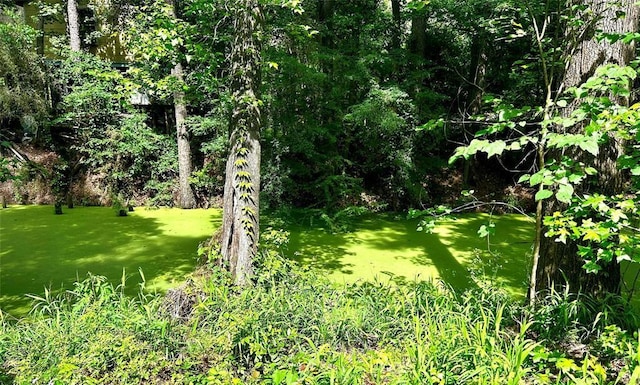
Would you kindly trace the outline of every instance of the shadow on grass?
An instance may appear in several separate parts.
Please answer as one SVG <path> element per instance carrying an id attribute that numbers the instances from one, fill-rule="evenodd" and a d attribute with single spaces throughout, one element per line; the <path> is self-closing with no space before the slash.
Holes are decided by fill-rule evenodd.
<path id="1" fill-rule="evenodd" d="M 417 221 L 389 215 L 364 216 L 354 221 L 354 231 L 347 233 L 331 234 L 318 227 L 295 225 L 289 226 L 290 235 L 289 256 L 293 259 L 315 266 L 333 277 L 344 277 L 347 281 L 373 279 L 375 274 L 383 274 L 395 281 L 438 278 L 457 289 L 474 288 L 477 284 L 470 271 L 488 267 L 476 265 L 490 263 L 474 257 L 484 255 L 473 250 L 487 250 L 487 240 L 478 237 L 477 230 L 490 219 L 486 214 L 463 215 L 457 220 L 440 224 L 433 235 L 416 231 Z M 492 218 L 497 223 L 496 235 L 491 238 L 491 248 L 501 254 L 493 261 L 491 276 L 515 295 L 524 295 L 530 264 L 528 255 L 533 235 L 533 226 L 524 217 L 508 215 Z"/>
<path id="2" fill-rule="evenodd" d="M 353 268 L 355 264 L 349 261 L 356 257 L 356 253 L 348 249 L 348 240 L 353 236 L 349 233 L 335 234 L 328 232 L 321 228 L 306 227 L 301 225 L 294 225 L 287 228 L 290 233 L 290 238 L 288 248 L 288 257 L 308 266 L 324 271 L 333 273 L 337 272 L 346 275 L 354 274 Z"/>
<path id="3" fill-rule="evenodd" d="M 126 292 L 136 293 L 142 280 L 139 270 L 143 272 L 149 290 L 163 291 L 182 280 L 195 266 L 197 245 L 209 235 L 213 229 L 214 223 L 208 233 L 201 228 L 192 235 L 182 229 L 172 227 L 169 219 L 162 218 L 166 212 L 132 214 L 126 217 L 117 217 L 111 209 L 98 207 L 81 207 L 64 211 L 63 215 L 54 216 L 52 206 L 23 206 L 0 210 L 0 309 L 13 315 L 22 316 L 29 310 L 30 300 L 25 293 L 42 294 L 45 287 L 53 290 L 72 289 L 75 281 L 85 278 L 88 273 L 105 276 L 115 284 L 120 284 L 124 270 L 128 278 Z M 212 210 L 206 215 L 205 223 L 220 221 L 219 211 Z"/>

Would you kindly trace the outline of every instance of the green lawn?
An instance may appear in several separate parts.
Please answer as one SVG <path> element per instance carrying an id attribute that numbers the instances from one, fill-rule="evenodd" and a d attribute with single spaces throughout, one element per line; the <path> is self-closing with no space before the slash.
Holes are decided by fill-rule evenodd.
<path id="1" fill-rule="evenodd" d="M 0 309 L 18 315 L 24 314 L 30 304 L 24 293 L 42 294 L 44 287 L 71 288 L 74 281 L 85 277 L 88 272 L 106 276 L 115 283 L 119 283 L 124 269 L 129 277 L 127 284 L 133 293 L 140 281 L 138 270 L 142 269 L 149 289 L 162 291 L 179 282 L 192 270 L 196 262 L 196 246 L 208 237 L 221 222 L 221 210 L 137 209 L 127 217 L 116 217 L 112 208 L 80 207 L 70 210 L 65 208 L 63 216 L 54 216 L 52 206 L 13 206 L 0 211 Z M 295 220 L 285 224 L 291 234 L 288 253 L 291 258 L 313 265 L 338 282 L 378 279 L 408 280 L 440 278 L 455 287 L 464 288 L 472 286 L 470 271 L 479 264 L 473 260 L 473 249 L 487 249 L 486 241 L 476 235 L 478 228 L 489 219 L 487 215 L 473 214 L 439 226 L 435 235 L 416 232 L 416 221 L 388 215 L 367 216 L 353 221 L 353 232 L 332 234 L 308 221 Z M 491 239 L 493 249 L 501 253 L 496 279 L 515 295 L 523 296 L 530 265 L 528 257 L 532 234 L 532 224 L 523 216 L 508 215 L 493 219 L 497 222 L 496 236 Z M 495 270 L 487 263 L 487 274 Z"/>

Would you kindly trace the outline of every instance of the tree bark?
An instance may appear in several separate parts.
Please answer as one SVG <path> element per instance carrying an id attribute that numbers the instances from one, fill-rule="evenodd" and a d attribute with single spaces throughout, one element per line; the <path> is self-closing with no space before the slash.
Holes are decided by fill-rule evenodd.
<path id="1" fill-rule="evenodd" d="M 196 207 L 196 202 L 189 181 L 192 169 L 191 158 L 191 151 L 188 131 L 186 125 L 187 111 L 185 101 L 185 95 L 183 91 L 178 90 L 173 93 L 178 151 L 179 175 L 179 185 L 178 206 L 184 209 L 190 209 Z M 183 68 L 181 63 L 177 63 L 172 70 L 172 75 L 176 77 L 179 87 L 183 84 Z"/>
<path id="2" fill-rule="evenodd" d="M 426 15 L 422 10 L 413 15 L 411 22 L 411 32 L 408 47 L 410 52 L 420 56 L 422 58 L 427 58 L 427 50 L 426 19 Z"/>
<path id="3" fill-rule="evenodd" d="M 56 201 L 54 205 L 54 214 L 57 215 L 61 215 L 63 214 L 62 207 L 62 202 L 58 201 Z"/>
<path id="4" fill-rule="evenodd" d="M 467 106 L 466 110 L 469 115 L 473 115 L 477 114 L 482 106 L 482 99 L 486 85 L 486 77 L 488 61 L 488 57 L 486 52 L 487 38 L 483 30 L 480 30 L 473 36 L 471 48 L 471 60 L 469 72 L 469 80 L 470 84 L 467 84 Z"/>
<path id="5" fill-rule="evenodd" d="M 333 28 L 331 19 L 334 13 L 335 0 L 319 0 L 317 4 L 317 18 L 319 23 L 324 24 L 326 33 L 319 34 L 321 40 L 321 44 L 326 47 L 333 47 L 333 40 L 331 34 L 332 28 Z"/>
<path id="6" fill-rule="evenodd" d="M 232 44 L 231 59 L 232 66 L 231 70 L 233 99 L 234 104 L 230 122 L 230 153 L 227 161 L 223 203 L 223 219 L 221 241 L 221 253 L 223 261 L 232 274 L 237 285 L 247 285 L 253 273 L 252 262 L 256 254 L 259 232 L 260 150 L 261 104 L 259 99 L 261 54 L 259 37 L 261 30 L 262 15 L 258 0 L 242 0 L 235 11 L 234 28 L 236 33 Z"/>
<path id="7" fill-rule="evenodd" d="M 608 292 L 619 292 L 621 277 L 619 265 L 616 261 L 605 265 L 599 274 L 588 274 L 583 268 L 584 261 L 577 255 L 577 245 L 569 239 L 566 244 L 556 242 L 552 239 L 544 237 L 542 241 L 537 273 L 536 284 L 539 290 L 556 289 L 568 285 L 570 291 L 597 294 Z M 583 41 L 579 42 L 567 65 L 564 77 L 564 88 L 580 85 L 593 75 L 598 66 L 610 63 L 627 66 L 634 55 L 634 46 L 617 41 L 614 45 L 605 40 L 599 42 L 590 35 Z M 637 31 L 638 8 L 633 0 L 623 0 L 618 4 L 601 0 L 585 0 L 581 3 L 589 6 L 598 19 L 595 24 L 596 29 L 608 33 L 625 33 Z M 598 172 L 598 179 L 594 190 L 607 195 L 613 195 L 622 191 L 623 175 L 615 164 L 622 151 L 622 141 L 615 138 L 601 147 L 599 155 L 596 159 L 581 155 L 581 160 L 591 163 Z M 564 209 L 556 203 L 549 203 L 545 209 L 545 215 L 551 215 L 555 211 Z M 576 194 L 580 195 L 588 192 L 586 186 L 579 186 L 576 190 Z M 621 18 L 615 15 L 623 11 L 626 16 Z M 576 127 L 580 131 L 583 127 Z"/>
<path id="8" fill-rule="evenodd" d="M 70 47 L 71 51 L 76 52 L 80 52 L 81 48 L 79 17 L 76 0 L 67 0 L 67 26 L 70 42 Z"/>
<path id="9" fill-rule="evenodd" d="M 392 37 L 392 41 L 391 43 L 392 49 L 400 49 L 401 47 L 402 24 L 401 15 L 401 7 L 400 0 L 391 0 L 391 5 L 393 24 Z"/>
<path id="10" fill-rule="evenodd" d="M 335 0 L 319 0 L 318 5 L 318 21 L 323 22 L 332 17 L 333 13 L 334 5 Z"/>
<path id="11" fill-rule="evenodd" d="M 173 93 L 174 113 L 176 128 L 176 135 L 178 151 L 178 155 L 179 189 L 177 206 L 184 209 L 191 209 L 196 207 L 196 203 L 194 195 L 190 185 L 189 180 L 192 170 L 190 141 L 186 123 L 187 115 L 187 109 L 185 99 L 185 94 L 181 88 L 184 82 L 184 70 L 179 58 L 170 73 L 177 79 L 177 88 Z M 173 19 L 178 19 L 177 1 L 169 0 L 171 6 Z"/>

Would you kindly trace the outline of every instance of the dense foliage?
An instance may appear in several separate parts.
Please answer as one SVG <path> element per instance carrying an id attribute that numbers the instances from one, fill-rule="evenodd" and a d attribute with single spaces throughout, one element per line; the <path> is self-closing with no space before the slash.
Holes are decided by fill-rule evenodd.
<path id="1" fill-rule="evenodd" d="M 396 209 L 448 200 L 456 194 L 444 191 L 439 184 L 458 171 L 446 169 L 446 160 L 462 132 L 455 127 L 448 137 L 439 132 L 415 131 L 417 125 L 445 113 L 453 113 L 470 99 L 467 74 L 478 63 L 466 54 L 476 42 L 475 20 L 489 38 L 506 32 L 504 14 L 517 15 L 517 9 L 505 2 L 488 5 L 471 3 L 461 7 L 455 1 L 399 3 L 397 11 L 382 1 L 367 0 L 354 2 L 265 2 L 265 41 L 262 100 L 266 113 L 263 132 L 262 191 L 264 207 L 293 206 L 319 206 L 335 211 L 354 205 Z M 189 116 L 188 125 L 193 157 L 192 185 L 200 204 L 205 206 L 221 195 L 231 97 L 229 93 L 230 44 L 233 34 L 231 9 L 222 1 L 191 1 L 176 3 L 144 1 L 131 7 L 127 2 L 116 2 L 109 7 L 95 1 L 88 5 L 101 24 L 95 36 L 120 31 L 131 63 L 123 75 L 92 55 L 72 55 L 48 69 L 52 91 L 52 112 L 57 138 L 55 150 L 67 165 L 64 177 L 78 200 L 90 201 L 73 184 L 87 174 L 103 174 L 104 169 L 119 170 L 128 163 L 118 159 L 117 152 L 136 144 L 108 145 L 104 138 L 113 137 L 113 130 L 128 130 L 122 116 L 130 113 L 129 99 L 132 94 L 149 99 L 150 107 L 137 107 L 137 112 L 146 114 L 145 124 L 169 144 L 174 123 L 171 111 L 172 94 L 177 90 L 185 92 Z M 152 176 L 142 170 L 125 177 L 104 175 L 98 189 L 109 192 L 97 201 L 109 201 L 109 195 L 121 193 L 144 203 L 171 204 L 177 176 L 161 171 Z M 527 52 L 525 43 L 506 43 L 489 59 L 491 75 L 501 79 L 486 85 L 491 92 L 517 94 L 502 70 Z M 484 190 L 501 189 L 507 180 L 498 171 Z M 147 164 L 155 162 L 153 151 L 133 152 Z M 171 70 L 177 62 L 184 66 L 184 80 L 176 79 Z M 40 8 L 40 14 L 50 14 L 61 10 Z M 500 17 L 490 11 L 497 6 L 503 11 Z M 141 145 L 148 148 L 156 139 L 152 139 Z M 66 51 L 56 44 L 56 55 Z M 437 20 L 451 20 L 446 26 Z M 472 179 L 481 183 L 484 179 L 480 176 Z M 421 24 L 425 31 L 412 27 Z M 89 137 L 94 143 L 84 146 Z M 97 146 L 102 146 L 98 160 Z"/>
<path id="2" fill-rule="evenodd" d="M 596 384 L 632 381 L 640 376 L 638 337 L 632 332 L 637 325 L 610 299 L 604 303 L 559 293 L 550 297 L 535 312 L 528 312 L 493 287 L 459 294 L 436 282 L 407 283 L 398 286 L 372 282 L 336 288 L 313 272 L 280 258 L 278 250 L 287 245 L 286 233 L 271 231 L 263 240 L 270 248 L 262 250 L 254 285 L 241 291 L 231 285 L 231 276 L 216 267 L 209 267 L 192 276 L 187 286 L 171 291 L 163 298 L 143 293 L 133 299 L 100 277 L 90 277 L 59 297 L 45 296 L 35 300 L 30 320 L 1 320 L 0 351 L 2 381 L 78 384 L 94 382 L 120 384 L 136 383 L 253 384 L 360 384 L 379 383 L 412 384 L 517 383 Z M 593 312 L 599 315 L 595 324 L 590 320 Z"/>
<path id="3" fill-rule="evenodd" d="M 264 0 L 233 4 L 220 0 L 150 1 L 89 1 L 81 6 L 104 25 L 91 33 L 105 37 L 112 32 L 122 37 L 130 62 L 117 66 L 93 48 L 71 53 L 63 36 L 48 37 L 27 25 L 65 19 L 61 8 L 37 2 L 34 20 L 21 20 L 14 7 L 0 7 L 0 191 L 4 201 L 55 203 L 58 214 L 63 203 L 177 205 L 179 149 L 190 149 L 193 171 L 189 180 L 199 206 L 208 207 L 230 186 L 242 187 L 234 196 L 245 201 L 231 211 L 236 221 L 223 230 L 242 230 L 256 249 L 260 209 L 321 208 L 328 224 L 345 213 L 430 207 L 445 203 L 465 208 L 534 211 L 537 218 L 530 284 L 531 308 L 523 309 L 492 291 L 457 293 L 430 283 L 394 286 L 371 283 L 337 289 L 264 250 L 252 286 L 240 291 L 229 284 L 229 276 L 214 267 L 165 299 L 150 297 L 131 298 L 94 276 L 61 297 L 39 299 L 31 320 L 3 321 L 0 350 L 6 381 L 60 383 L 112 382 L 237 383 L 545 383 L 634 383 L 640 376 L 637 324 L 614 299 L 625 283 L 619 263 L 637 264 L 639 257 L 640 111 L 635 90 L 637 62 L 632 62 L 639 7 L 631 0 L 606 3 L 589 0 L 524 3 L 511 0 L 353 0 Z M 439 205 L 413 214 L 449 214 L 456 210 Z M 46 61 L 36 53 L 36 38 L 43 52 L 49 43 L 56 50 Z M 261 147 L 247 172 L 247 153 Z M 189 116 L 183 126 L 173 108 Z M 234 140 L 246 131 L 254 142 Z M 485 225 L 480 236 L 494 231 Z M 582 297 L 581 289 L 597 298 Z"/>
<path id="4" fill-rule="evenodd" d="M 36 137 L 45 124 L 48 113 L 48 103 L 45 96 L 45 76 L 42 66 L 42 58 L 37 55 L 33 49 L 37 34 L 36 30 L 26 25 L 19 15 L 6 6 L 0 4 L 0 141 L 20 141 Z"/>

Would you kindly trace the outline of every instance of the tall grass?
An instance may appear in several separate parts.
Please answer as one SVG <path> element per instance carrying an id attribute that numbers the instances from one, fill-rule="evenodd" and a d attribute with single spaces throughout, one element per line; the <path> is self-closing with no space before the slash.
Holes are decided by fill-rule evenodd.
<path id="1" fill-rule="evenodd" d="M 397 285 L 375 282 L 335 287 L 314 271 L 304 269 L 282 258 L 274 245 L 262 252 L 254 285 L 243 289 L 233 287 L 227 274 L 214 266 L 193 275 L 188 284 L 164 298 L 146 295 L 129 297 L 101 277 L 92 276 L 76 284 L 74 290 L 55 297 L 46 293 L 35 301 L 31 316 L 14 323 L 2 318 L 0 325 L 0 383 L 71 384 L 130 384 L 134 383 L 181 384 L 450 384 L 620 383 L 640 376 L 638 339 L 627 326 L 615 326 L 611 315 L 602 314 L 584 342 L 594 347 L 589 353 L 580 357 L 571 356 L 552 341 L 561 333 L 570 333 L 583 327 L 571 298 L 559 297 L 543 306 L 535 313 L 528 312 L 492 287 L 459 294 L 437 282 L 414 282 Z M 610 363 L 622 363 L 624 369 L 612 370 Z M 560 325 L 556 331 L 549 328 L 555 321 Z"/>

